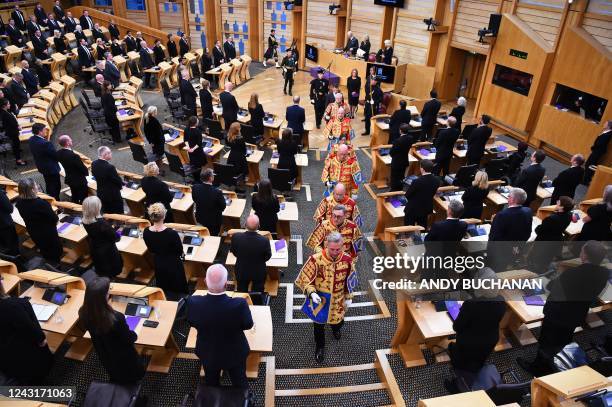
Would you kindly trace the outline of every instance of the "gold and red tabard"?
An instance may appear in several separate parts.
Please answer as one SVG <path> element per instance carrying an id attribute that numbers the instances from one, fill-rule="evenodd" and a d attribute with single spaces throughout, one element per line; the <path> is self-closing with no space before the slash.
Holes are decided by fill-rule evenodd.
<path id="1" fill-rule="evenodd" d="M 344 205 L 346 209 L 346 215 L 347 219 L 351 220 L 360 227 L 362 226 L 361 217 L 360 213 L 355 200 L 354 200 L 346 193 L 342 201 L 336 201 L 333 192 L 330 196 L 323 198 L 317 208 L 313 217 L 316 223 L 320 223 L 324 220 L 331 220 L 332 209 L 337 205 Z"/>
<path id="2" fill-rule="evenodd" d="M 305 245 L 315 251 L 321 250 L 323 249 L 328 235 L 333 232 L 337 232 L 341 234 L 343 241 L 343 251 L 355 259 L 362 246 L 362 235 L 358 226 L 352 221 L 346 219 L 340 227 L 335 226 L 331 220 L 325 220 L 317 225 L 307 241 Z"/>
<path id="3" fill-rule="evenodd" d="M 354 178 L 361 179 L 361 170 L 358 162 L 355 157 L 349 157 L 343 162 L 339 161 L 337 155 L 326 162 L 321 177 L 322 182 L 343 183 L 346 189 L 346 192 L 349 196 L 357 194 L 359 185 Z"/>

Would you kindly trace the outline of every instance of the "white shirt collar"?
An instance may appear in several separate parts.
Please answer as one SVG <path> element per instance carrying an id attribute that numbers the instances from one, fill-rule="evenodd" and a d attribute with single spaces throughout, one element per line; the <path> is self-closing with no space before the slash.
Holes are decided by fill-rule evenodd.
<path id="1" fill-rule="evenodd" d="M 226 294 L 226 291 L 225 291 L 218 293 L 214 293 L 209 291 L 207 294 L 209 295 L 218 296 Z"/>

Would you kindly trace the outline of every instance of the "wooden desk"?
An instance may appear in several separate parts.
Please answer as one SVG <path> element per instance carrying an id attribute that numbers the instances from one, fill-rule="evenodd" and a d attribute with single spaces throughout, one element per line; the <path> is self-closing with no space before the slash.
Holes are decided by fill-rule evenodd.
<path id="1" fill-rule="evenodd" d="M 183 244 L 183 253 L 187 252 L 188 247 L 194 247 L 193 251 L 191 255 L 185 255 L 184 265 L 187 282 L 198 277 L 204 277 L 205 275 L 204 271 L 207 265 L 213 264 L 219 250 L 221 243 L 221 237 L 215 236 L 202 236 L 203 241 L 200 246 L 194 246 Z M 185 234 L 177 230 L 181 236 L 181 241 Z"/>
<path id="2" fill-rule="evenodd" d="M 565 230 L 565 233 L 571 238 L 577 236 L 581 231 L 584 224 L 583 219 L 588 215 L 579 209 L 572 211 L 577 214 L 581 218 L 576 222 L 571 222 Z M 537 213 L 537 217 L 534 217 L 533 221 L 538 225 L 545 219 L 553 213 L 554 213 L 556 205 L 551 205 L 547 206 L 542 206 L 538 208 Z"/>
<path id="3" fill-rule="evenodd" d="M 593 391 L 603 389 L 609 386 L 611 381 L 588 366 L 582 366 L 577 368 L 533 379 L 531 386 L 531 406 L 538 407 L 561 406 L 563 401 L 583 395 Z"/>
<path id="4" fill-rule="evenodd" d="M 503 331 L 510 335 L 523 346 L 535 343 L 538 341 L 526 325 L 532 323 L 541 321 L 544 317 L 543 312 L 543 306 L 527 305 L 524 300 L 516 298 L 516 292 L 514 298 L 510 292 L 505 290 L 500 293 L 506 300 L 507 309 L 506 314 L 502 320 L 500 327 Z M 539 294 L 545 301 L 548 294 Z"/>
<path id="5" fill-rule="evenodd" d="M 22 49 L 16 46 L 12 45 L 8 45 L 5 49 L 6 54 L 5 59 L 5 65 L 8 70 L 12 67 L 17 65 L 17 64 L 21 59 Z"/>
<path id="6" fill-rule="evenodd" d="M 222 231 L 226 230 L 235 229 L 240 229 L 241 227 L 240 220 L 246 206 L 246 200 L 244 199 L 238 198 L 236 193 L 232 191 L 222 191 L 225 196 L 232 200 L 230 205 L 226 206 L 225 210 L 223 212 L 223 226 Z"/>
<path id="7" fill-rule="evenodd" d="M 110 295 L 122 296 L 136 298 L 145 298 L 149 302 L 156 300 L 166 300 L 165 294 L 161 288 L 135 284 L 131 284 L 111 282 L 109 290 Z"/>
<path id="8" fill-rule="evenodd" d="M 388 152 L 382 156 L 379 150 L 390 149 L 392 145 L 385 144 L 377 146 L 371 148 L 372 156 L 372 172 L 369 183 L 373 184 L 378 188 L 386 188 L 390 179 L 390 167 L 392 158 Z M 418 167 L 418 159 L 413 155 L 409 153 L 408 158 L 409 164 L 407 168 L 407 174 L 410 175 L 416 174 Z"/>
<path id="9" fill-rule="evenodd" d="M 248 177 L 246 183 L 249 186 L 253 186 L 257 184 L 261 179 L 259 168 L 259 164 L 262 159 L 264 154 L 264 150 L 258 150 L 256 145 L 247 143 L 247 150 L 251 150 L 251 154 L 247 155 Z M 222 157 L 227 159 L 230 153 L 229 151 Z"/>
<path id="10" fill-rule="evenodd" d="M 147 246 L 142 238 L 134 238 L 122 235 L 120 241 L 115 244 L 122 257 L 123 261 L 123 270 L 119 277 L 126 278 L 129 273 L 134 272 L 136 273 L 135 280 L 143 283 L 148 284 L 153 277 L 154 273 L 154 268 L 152 256 L 148 252 Z"/>
<path id="11" fill-rule="evenodd" d="M 266 262 L 267 270 L 267 276 L 265 284 L 265 291 L 269 293 L 270 296 L 277 296 L 280 276 L 280 268 L 288 268 L 288 246 L 289 242 L 287 240 L 285 248 L 282 251 L 278 252 L 279 256 L 277 258 L 274 245 L 277 240 L 270 240 L 272 254 L 272 258 Z M 229 267 L 234 267 L 236 263 L 236 258 L 230 250 L 224 264 Z"/>
<path id="12" fill-rule="evenodd" d="M 267 113 L 272 117 L 272 121 L 263 120 L 264 126 L 264 136 L 261 144 L 264 145 L 268 144 L 279 138 L 280 134 L 280 130 L 284 123 L 284 120 L 278 116 L 273 114 Z M 246 109 L 242 109 L 238 114 L 238 122 L 245 124 L 249 124 L 250 120 L 250 115 Z M 218 108 L 214 110 L 218 116 L 222 114 L 222 108 Z"/>
<path id="13" fill-rule="evenodd" d="M 293 186 L 293 190 L 298 191 L 300 190 L 303 182 L 302 171 L 303 168 L 308 166 L 309 162 L 307 154 L 303 153 L 295 154 L 295 160 L 297 168 L 297 174 L 295 182 Z M 272 156 L 270 160 L 270 168 L 277 168 L 279 160 L 277 149 L 276 145 L 272 145 Z"/>
<path id="14" fill-rule="evenodd" d="M 167 123 L 162 124 L 163 129 L 167 130 L 178 131 L 179 136 L 172 140 L 166 141 L 166 145 L 170 153 L 178 156 L 183 164 L 189 164 L 189 158 L 188 153 L 184 139 L 184 130 Z M 203 141 L 209 141 L 212 143 L 211 147 L 203 149 L 208 159 L 207 167 L 212 167 L 214 162 L 218 162 L 220 158 L 220 154 L 224 147 L 218 139 L 203 135 Z"/>
<path id="15" fill-rule="evenodd" d="M 252 329 L 244 331 L 250 350 L 247 360 L 247 377 L 252 378 L 257 378 L 262 352 L 272 352 L 273 348 L 273 327 L 270 306 L 261 306 L 249 305 L 254 325 Z M 194 349 L 196 344 L 197 332 L 195 328 L 191 327 L 189 333 L 185 347 L 188 349 Z M 192 295 L 205 295 L 205 290 L 196 290 Z M 227 292 L 226 295 L 233 296 L 242 297 L 241 293 L 233 293 Z"/>
<path id="16" fill-rule="evenodd" d="M 17 267 L 13 263 L 6 261 L 0 259 L 0 277 L 2 280 L 2 285 L 6 293 L 10 294 L 14 289 L 18 288 L 19 283 L 21 279 L 19 277 L 17 271 Z"/>
<path id="17" fill-rule="evenodd" d="M 457 407 L 495 407 L 495 404 L 483 390 L 461 393 L 418 401 L 418 407 L 450 407 L 448 406 Z"/>
<path id="18" fill-rule="evenodd" d="M 295 222 L 299 220 L 299 212 L 297 202 L 289 202 L 282 200 L 281 203 L 281 210 L 277 213 L 278 218 L 277 231 L 278 236 L 288 241 L 291 239 L 291 222 Z M 249 215 L 256 214 L 252 208 Z"/>
<path id="19" fill-rule="evenodd" d="M 391 227 L 402 226 L 404 218 L 404 206 L 396 208 L 388 201 L 389 198 L 394 197 L 404 196 L 406 192 L 400 191 L 388 192 L 377 194 L 376 198 L 377 210 L 377 221 L 374 235 L 383 241 L 385 238 L 385 228 Z"/>
<path id="20" fill-rule="evenodd" d="M 233 66 L 233 69 L 230 75 L 230 82 L 234 83 L 235 87 L 241 84 L 240 72 L 242 68 L 242 61 L 238 59 L 235 58 L 228 62 Z"/>
<path id="21" fill-rule="evenodd" d="M 216 76 L 218 77 L 218 89 L 223 90 L 225 84 L 229 79 L 230 75 L 235 67 L 228 63 L 224 63 L 219 66 L 208 71 L 206 71 L 206 74 Z"/>
<path id="22" fill-rule="evenodd" d="M 249 67 L 252 61 L 252 58 L 248 55 L 244 54 L 239 57 L 240 61 L 241 59 L 242 64 L 240 68 L 240 73 L 239 75 L 241 82 L 245 82 L 249 80 L 251 78 L 249 70 Z"/>

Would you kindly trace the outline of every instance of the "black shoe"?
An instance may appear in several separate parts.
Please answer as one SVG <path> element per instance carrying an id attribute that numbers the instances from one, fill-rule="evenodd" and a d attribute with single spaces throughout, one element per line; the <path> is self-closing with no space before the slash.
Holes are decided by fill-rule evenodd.
<path id="1" fill-rule="evenodd" d="M 284 89 L 283 91 L 285 95 L 287 94 L 286 90 Z"/>
<path id="2" fill-rule="evenodd" d="M 364 132 L 360 135 L 367 136 L 365 135 L 370 135 L 370 133 L 368 132 Z"/>
<path id="3" fill-rule="evenodd" d="M 320 124 L 315 127 L 318 129 L 320 129 L 321 128 Z"/>
<path id="4" fill-rule="evenodd" d="M 341 330 L 332 330 L 332 333 L 334 337 L 336 340 L 340 340 L 341 338 Z"/>
<path id="5" fill-rule="evenodd" d="M 289 91 L 289 95 L 292 96 L 292 91 Z"/>
<path id="6" fill-rule="evenodd" d="M 324 361 L 324 348 L 317 348 L 315 352 L 315 360 L 318 362 L 316 363 L 322 364 Z"/>

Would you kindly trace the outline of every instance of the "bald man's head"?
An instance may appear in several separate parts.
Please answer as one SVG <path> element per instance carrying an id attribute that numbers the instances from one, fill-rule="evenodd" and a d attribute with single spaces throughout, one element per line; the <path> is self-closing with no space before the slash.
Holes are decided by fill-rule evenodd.
<path id="1" fill-rule="evenodd" d="M 343 201 L 346 193 L 346 189 L 343 183 L 338 183 L 334 188 L 333 192 L 335 201 L 339 202 Z"/>
<path id="2" fill-rule="evenodd" d="M 226 82 L 224 86 L 225 91 L 230 92 L 233 88 L 233 83 L 229 82 Z"/>
<path id="3" fill-rule="evenodd" d="M 214 293 L 221 293 L 225 291 L 227 280 L 227 269 L 223 265 L 219 264 L 213 264 L 207 269 L 206 276 L 206 282 L 209 292 Z"/>
<path id="4" fill-rule="evenodd" d="M 340 161 L 344 161 L 347 157 L 348 155 L 348 146 L 345 144 L 340 144 L 338 148 L 338 153 L 337 151 L 338 158 Z"/>
<path id="5" fill-rule="evenodd" d="M 105 80 L 103 75 L 101 74 L 97 74 L 95 77 L 96 81 L 99 83 L 103 83 L 104 81 Z"/>
<path id="6" fill-rule="evenodd" d="M 259 217 L 256 215 L 249 215 L 246 221 L 245 226 L 248 231 L 256 231 L 259 227 Z"/>

